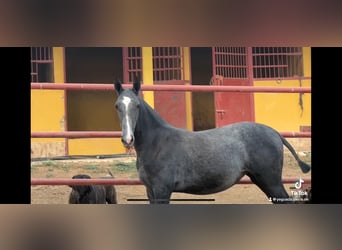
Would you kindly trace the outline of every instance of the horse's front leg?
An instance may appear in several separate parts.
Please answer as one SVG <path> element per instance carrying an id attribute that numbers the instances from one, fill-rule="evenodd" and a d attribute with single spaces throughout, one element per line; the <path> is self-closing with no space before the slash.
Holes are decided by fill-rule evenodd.
<path id="1" fill-rule="evenodd" d="M 168 188 L 164 187 L 157 187 L 159 188 L 154 187 L 148 188 L 150 187 L 146 187 L 147 194 L 149 201 L 150 204 L 168 204 L 170 203 L 171 193 L 172 193 Z"/>

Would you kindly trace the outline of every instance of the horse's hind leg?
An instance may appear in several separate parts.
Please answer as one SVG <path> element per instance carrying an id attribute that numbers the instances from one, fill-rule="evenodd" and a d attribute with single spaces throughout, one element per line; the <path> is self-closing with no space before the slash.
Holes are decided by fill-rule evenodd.
<path id="1" fill-rule="evenodd" d="M 266 195 L 270 200 L 273 203 L 293 203 L 289 198 L 289 196 L 285 189 L 281 179 L 281 177 L 270 176 L 264 177 L 266 176 L 259 176 L 246 174 L 249 176 L 253 183 L 255 183 Z"/>

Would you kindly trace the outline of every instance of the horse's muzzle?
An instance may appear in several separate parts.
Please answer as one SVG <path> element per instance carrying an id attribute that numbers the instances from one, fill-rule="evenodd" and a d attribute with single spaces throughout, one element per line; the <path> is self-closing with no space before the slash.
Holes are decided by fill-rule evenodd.
<path id="1" fill-rule="evenodd" d="M 122 137 L 121 140 L 124 146 L 127 148 L 133 147 L 134 143 L 134 137 L 133 135 L 131 136 Z"/>

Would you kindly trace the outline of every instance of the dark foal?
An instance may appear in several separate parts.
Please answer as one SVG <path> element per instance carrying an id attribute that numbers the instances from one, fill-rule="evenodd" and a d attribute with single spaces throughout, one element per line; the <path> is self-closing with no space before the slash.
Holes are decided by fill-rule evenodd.
<path id="1" fill-rule="evenodd" d="M 69 185 L 72 189 L 69 198 L 69 204 L 117 204 L 116 193 L 114 186 L 110 185 L 73 185 L 75 186 Z M 72 179 L 91 179 L 90 175 L 83 174 L 73 175 Z M 102 177 L 105 178 L 107 177 Z M 114 177 L 109 177 L 112 178 Z"/>

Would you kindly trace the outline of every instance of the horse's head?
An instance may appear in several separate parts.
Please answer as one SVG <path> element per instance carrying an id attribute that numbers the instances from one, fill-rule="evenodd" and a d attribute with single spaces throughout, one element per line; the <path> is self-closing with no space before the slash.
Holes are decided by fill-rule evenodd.
<path id="1" fill-rule="evenodd" d="M 118 97 L 115 105 L 121 125 L 122 131 L 122 136 L 121 140 L 125 147 L 132 147 L 134 144 L 134 132 L 136 124 L 138 119 L 140 101 L 139 103 L 138 93 L 140 89 L 140 82 L 138 78 L 136 78 L 133 85 L 133 89 L 123 89 L 120 81 L 115 81 L 115 88 L 118 94 Z"/>

